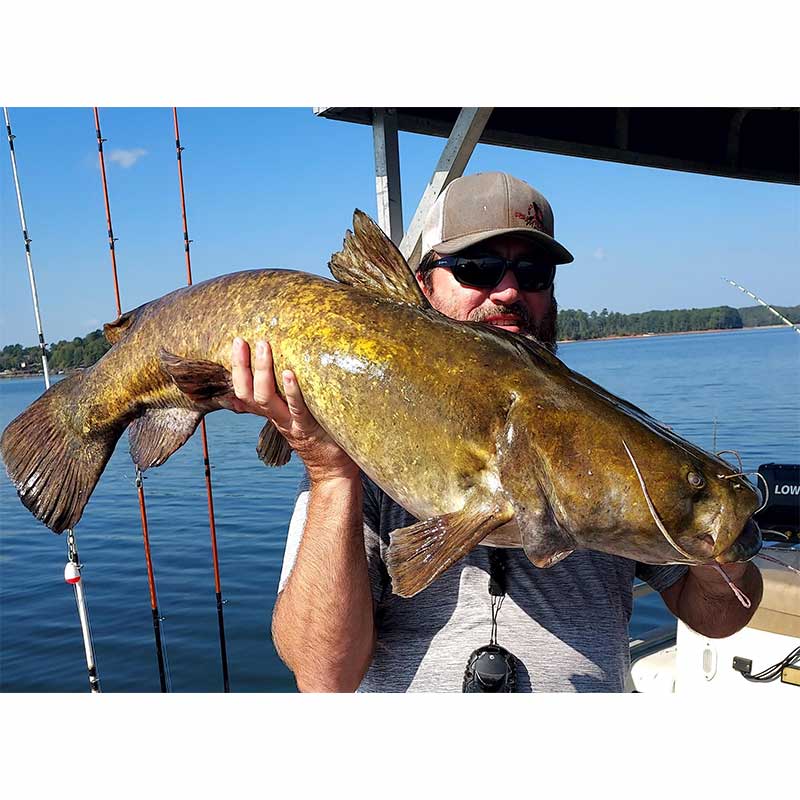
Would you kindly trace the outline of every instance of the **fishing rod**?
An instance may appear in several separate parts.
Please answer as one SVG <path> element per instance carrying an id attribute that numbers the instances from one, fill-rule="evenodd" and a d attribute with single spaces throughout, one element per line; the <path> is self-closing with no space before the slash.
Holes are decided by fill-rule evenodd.
<path id="1" fill-rule="evenodd" d="M 223 689 L 226 693 L 230 691 L 225 633 L 224 627 L 223 604 L 218 556 L 211 476 L 211 469 L 209 457 L 205 419 L 201 419 L 201 432 L 205 477 L 207 493 L 210 533 L 215 582 L 215 587 L 223 679 Z M 182 153 L 184 149 L 180 143 L 177 109 L 173 107 L 174 128 L 183 224 L 183 231 L 187 272 L 187 285 L 192 286 L 192 277 L 190 247 L 187 222 L 182 164 Z"/>
<path id="2" fill-rule="evenodd" d="M 778 311 L 769 305 L 763 300 L 739 284 L 722 276 L 722 279 L 749 296 L 766 308 L 784 323 L 800 334 L 800 328 L 778 312 Z"/>
<path id="3" fill-rule="evenodd" d="M 73 586 L 84 645 L 90 689 L 92 693 L 100 693 L 101 689 L 97 672 L 89 618 L 81 574 L 82 565 L 79 558 L 76 541 L 73 529 L 67 529 L 68 560 L 64 572 L 65 581 Z M 33 266 L 27 225 L 18 173 L 14 143 L 15 137 L 12 132 L 8 111 L 4 106 L 4 114 L 19 213 L 25 249 L 28 274 L 30 283 L 44 377 L 45 386 L 48 390 L 51 384 L 47 354 L 39 307 L 38 296 Z"/>
<path id="4" fill-rule="evenodd" d="M 149 539 L 149 535 L 142 473 L 137 465 L 135 482 L 139 501 L 143 540 L 149 587 L 161 691 L 168 692 L 167 685 L 165 663 L 161 631 L 162 618 L 159 613 Z M 100 126 L 98 107 L 93 107 L 104 198 L 116 304 L 118 317 L 122 314 L 115 252 L 115 239 L 113 232 L 104 158 L 103 143 Z"/>
<path id="5" fill-rule="evenodd" d="M 31 240 L 28 235 L 27 224 L 25 216 L 16 160 L 16 156 L 13 141 L 15 137 L 12 132 L 9 116 L 8 109 L 4 106 L 4 115 L 12 165 L 12 170 L 24 243 L 29 280 L 31 288 L 34 312 L 46 388 L 50 388 L 50 375 L 45 342 L 39 307 L 38 295 L 32 261 L 30 246 Z"/>

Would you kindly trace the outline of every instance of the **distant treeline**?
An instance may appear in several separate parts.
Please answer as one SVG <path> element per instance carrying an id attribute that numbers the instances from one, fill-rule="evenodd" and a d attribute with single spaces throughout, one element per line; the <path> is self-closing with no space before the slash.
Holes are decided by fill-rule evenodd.
<path id="1" fill-rule="evenodd" d="M 46 351 L 50 370 L 55 372 L 59 371 L 91 366 L 110 348 L 101 330 L 98 329 L 82 338 L 77 337 L 70 341 L 64 340 L 49 346 Z M 5 346 L 0 353 L 0 371 L 41 372 L 41 352 L 38 346 L 23 347 L 19 344 Z"/>
<path id="2" fill-rule="evenodd" d="M 622 314 L 604 309 L 600 312 L 567 309 L 558 311 L 558 334 L 560 339 L 581 340 L 613 336 L 618 336 L 745 328 L 779 324 L 778 318 L 762 306 L 736 309 L 728 306 L 698 309 L 656 310 L 631 314 Z M 793 323 L 800 323 L 800 306 L 774 308 Z"/>
<path id="3" fill-rule="evenodd" d="M 613 336 L 618 336 L 757 327 L 776 324 L 780 321 L 765 308 L 759 306 L 736 309 L 727 305 L 713 308 L 654 311 L 631 314 L 622 314 L 604 309 L 600 312 L 567 309 L 558 311 L 558 334 L 560 339 L 581 340 Z M 83 338 L 77 337 L 70 341 L 64 340 L 50 346 L 47 350 L 49 368 L 55 372 L 91 366 L 111 347 L 99 328 Z M 41 371 L 41 358 L 38 346 L 23 347 L 19 344 L 5 346 L 0 353 L 0 372 L 35 373 Z M 793 323 L 800 323 L 800 306 L 775 308 Z"/>

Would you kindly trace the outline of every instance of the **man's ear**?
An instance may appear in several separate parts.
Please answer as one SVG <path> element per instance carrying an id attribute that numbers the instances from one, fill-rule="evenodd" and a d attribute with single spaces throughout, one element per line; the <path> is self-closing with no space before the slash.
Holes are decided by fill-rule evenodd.
<path id="1" fill-rule="evenodd" d="M 426 297 L 430 297 L 429 292 L 425 284 L 422 273 L 418 270 L 415 274 L 415 278 L 423 293 Z"/>

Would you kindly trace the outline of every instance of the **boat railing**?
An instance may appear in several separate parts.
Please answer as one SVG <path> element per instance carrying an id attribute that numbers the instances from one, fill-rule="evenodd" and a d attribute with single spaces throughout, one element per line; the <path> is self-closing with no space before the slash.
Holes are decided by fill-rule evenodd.
<path id="1" fill-rule="evenodd" d="M 630 659 L 632 664 L 638 659 L 657 651 L 675 644 L 677 635 L 677 623 L 673 620 L 671 623 L 651 629 L 636 637 L 630 637 Z M 634 599 L 646 596 L 656 591 L 648 584 L 643 582 L 634 584 L 633 591 Z"/>
<path id="2" fill-rule="evenodd" d="M 633 595 L 634 599 L 653 593 L 655 591 L 648 583 L 644 582 L 634 583 L 633 590 Z"/>

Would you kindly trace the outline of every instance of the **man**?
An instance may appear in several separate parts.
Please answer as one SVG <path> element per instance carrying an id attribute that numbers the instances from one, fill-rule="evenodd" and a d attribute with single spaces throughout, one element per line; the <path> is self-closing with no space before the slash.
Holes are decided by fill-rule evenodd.
<path id="1" fill-rule="evenodd" d="M 237 339 L 233 349 L 233 379 L 239 410 L 268 415 L 304 462 L 308 476 L 301 486 L 289 532 L 272 630 L 278 652 L 295 675 L 300 691 L 462 691 L 465 669 L 473 651 L 489 643 L 490 633 L 516 657 L 517 691 L 622 691 L 628 667 L 628 623 L 632 609 L 632 581 L 636 574 L 661 593 L 670 611 L 707 636 L 727 636 L 745 625 L 761 598 L 760 573 L 751 565 L 727 565 L 726 572 L 753 600 L 753 609 L 745 610 L 713 567 L 649 566 L 585 549 L 546 569 L 535 568 L 520 549 L 503 549 L 501 560 L 483 545 L 476 548 L 411 599 L 393 595 L 385 564 L 390 532 L 416 521 L 367 478 L 309 414 L 291 371 L 282 374 L 286 403 L 276 392 L 269 346 L 258 342 L 252 372 L 248 345 Z M 454 319 L 477 321 L 534 336 L 555 351 L 556 302 L 553 291 L 554 265 L 572 262 L 572 257 L 553 237 L 553 216 L 548 200 L 527 184 L 503 173 L 485 173 L 456 179 L 440 195 L 426 221 L 417 280 L 433 306 Z M 488 588 L 490 573 L 506 585 L 501 609 Z"/>

